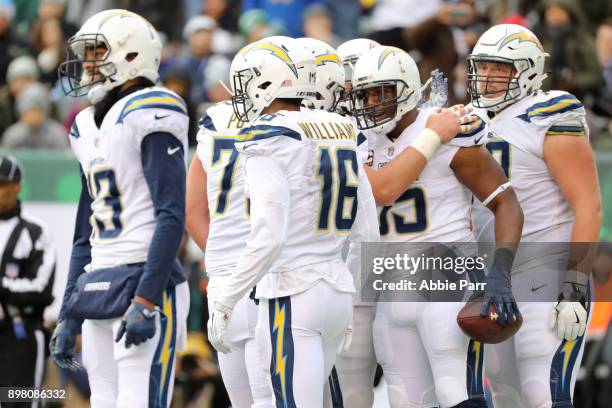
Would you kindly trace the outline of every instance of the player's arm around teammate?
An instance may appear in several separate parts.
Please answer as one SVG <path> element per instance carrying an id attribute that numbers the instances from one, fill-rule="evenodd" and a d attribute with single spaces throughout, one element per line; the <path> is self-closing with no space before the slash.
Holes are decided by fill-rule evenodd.
<path id="1" fill-rule="evenodd" d="M 461 105 L 456 105 L 448 109 L 442 109 L 431 114 L 427 121 L 427 127 L 412 145 L 401 153 L 386 166 L 380 169 L 375 170 L 365 165 L 365 171 L 372 187 L 372 191 L 378 205 L 390 205 L 406 191 L 418 177 L 427 164 L 428 160 L 435 152 L 440 145 L 448 142 L 461 132 L 469 132 L 476 128 L 474 117 L 470 115 L 472 108 Z M 407 125 L 400 122 L 405 121 L 408 125 L 414 120 L 415 110 L 414 113 L 408 113 L 398 122 L 397 129 L 404 129 Z M 375 94 L 369 95 L 367 97 L 376 97 Z M 371 105 L 379 102 L 370 101 Z"/>
<path id="2" fill-rule="evenodd" d="M 588 294 L 588 282 L 592 263 L 595 253 L 602 221 L 601 199 L 596 166 L 594 155 L 588 139 L 584 133 L 575 136 L 558 134 L 551 126 L 544 141 L 543 152 L 544 159 L 550 172 L 570 206 L 574 216 L 574 222 L 571 235 L 571 246 L 567 275 L 557 304 L 551 311 L 549 324 L 551 329 L 557 328 L 558 338 L 572 340 L 584 334 L 587 322 L 586 302 L 590 300 Z"/>
<path id="3" fill-rule="evenodd" d="M 523 220 L 523 213 L 517 198 L 500 166 L 486 149 L 484 145 L 459 149 L 450 164 L 458 180 L 472 191 L 475 196 L 488 208 L 495 214 L 495 237 L 497 245 L 492 265 L 486 278 L 485 297 L 481 315 L 487 316 L 490 303 L 494 303 L 499 317 L 498 322 L 503 325 L 518 318 L 519 311 L 511 290 L 510 272 L 519 241 L 522 233 Z"/>

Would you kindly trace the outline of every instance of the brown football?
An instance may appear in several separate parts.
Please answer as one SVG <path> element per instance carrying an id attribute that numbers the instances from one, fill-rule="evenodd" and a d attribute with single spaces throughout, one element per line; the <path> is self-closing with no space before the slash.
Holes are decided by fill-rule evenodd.
<path id="1" fill-rule="evenodd" d="M 502 326 L 497 322 L 498 315 L 493 304 L 490 306 L 488 316 L 484 318 L 480 316 L 480 312 L 483 302 L 483 296 L 479 296 L 467 302 L 457 315 L 457 322 L 459 326 L 466 335 L 473 339 L 483 343 L 494 344 L 502 342 L 510 338 L 520 329 L 523 320 L 521 314 L 513 323 Z"/>

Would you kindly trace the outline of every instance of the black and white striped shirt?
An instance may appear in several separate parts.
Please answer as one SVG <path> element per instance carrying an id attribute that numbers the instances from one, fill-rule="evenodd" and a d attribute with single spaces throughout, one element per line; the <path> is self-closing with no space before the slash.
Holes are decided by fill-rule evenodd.
<path id="1" fill-rule="evenodd" d="M 52 290 L 55 272 L 56 258 L 46 227 L 39 221 L 22 212 L 19 205 L 14 210 L 7 214 L 0 215 L 0 320 L 6 324 L 10 322 L 10 317 L 17 312 L 26 321 L 33 323 L 42 321 L 44 309 L 53 302 Z"/>

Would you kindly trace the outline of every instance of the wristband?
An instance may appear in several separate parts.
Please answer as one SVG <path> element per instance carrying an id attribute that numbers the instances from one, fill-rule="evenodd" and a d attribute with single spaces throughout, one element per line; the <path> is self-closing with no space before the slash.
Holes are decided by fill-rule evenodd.
<path id="1" fill-rule="evenodd" d="M 505 182 L 507 183 L 502 184 L 481 203 L 485 206 L 486 206 L 498 195 L 509 188 L 512 184 L 509 182 Z"/>
<path id="2" fill-rule="evenodd" d="M 431 158 L 441 144 L 441 140 L 437 133 L 433 130 L 429 128 L 423 129 L 410 146 L 418 151 L 428 160 Z"/>

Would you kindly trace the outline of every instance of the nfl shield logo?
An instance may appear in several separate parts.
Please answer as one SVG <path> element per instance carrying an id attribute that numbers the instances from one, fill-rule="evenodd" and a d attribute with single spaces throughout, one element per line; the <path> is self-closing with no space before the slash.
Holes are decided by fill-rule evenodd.
<path id="1" fill-rule="evenodd" d="M 388 155 L 391 156 L 394 154 L 394 147 L 389 147 L 388 150 Z"/>
<path id="2" fill-rule="evenodd" d="M 18 277 L 19 273 L 19 266 L 13 263 L 7 263 L 5 271 L 5 275 L 9 278 L 14 279 Z"/>

